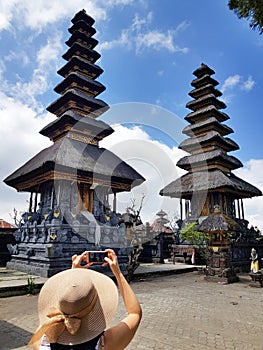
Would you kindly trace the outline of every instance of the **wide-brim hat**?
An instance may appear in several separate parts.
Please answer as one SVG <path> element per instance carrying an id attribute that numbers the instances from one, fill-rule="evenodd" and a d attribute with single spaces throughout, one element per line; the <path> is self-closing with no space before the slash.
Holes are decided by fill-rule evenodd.
<path id="1" fill-rule="evenodd" d="M 58 310 L 64 316 L 70 318 L 75 315 L 80 325 L 76 333 L 72 335 L 66 327 L 61 334 L 57 337 L 56 342 L 65 345 L 72 345 L 84 343 L 94 338 L 103 332 L 107 327 L 115 314 L 118 303 L 118 291 L 116 286 L 112 279 L 101 273 L 91 270 L 79 268 L 62 271 L 48 279 L 40 291 L 38 302 L 38 310 L 40 326 L 50 322 L 50 312 L 52 315 L 52 310 Z"/>

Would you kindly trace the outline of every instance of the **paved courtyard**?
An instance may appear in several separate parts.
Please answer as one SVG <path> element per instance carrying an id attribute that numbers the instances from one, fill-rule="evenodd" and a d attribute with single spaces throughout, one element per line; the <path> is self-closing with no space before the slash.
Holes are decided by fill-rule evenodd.
<path id="1" fill-rule="evenodd" d="M 151 350 L 188 350 L 192 349 L 205 350 L 217 349 L 238 350 L 263 350 L 263 288 L 252 288 L 248 286 L 250 279 L 246 276 L 242 276 L 239 283 L 224 285 L 206 281 L 196 272 L 166 276 L 152 277 L 132 283 L 133 288 L 137 294 L 143 309 L 143 319 L 135 338 L 127 349 L 132 350 L 146 349 Z M 0 350 L 26 349 L 26 345 L 37 325 L 37 296 L 14 296 L 16 297 L 0 298 Z M 124 305 L 120 303 L 116 317 L 116 321 L 124 316 L 125 312 Z"/>

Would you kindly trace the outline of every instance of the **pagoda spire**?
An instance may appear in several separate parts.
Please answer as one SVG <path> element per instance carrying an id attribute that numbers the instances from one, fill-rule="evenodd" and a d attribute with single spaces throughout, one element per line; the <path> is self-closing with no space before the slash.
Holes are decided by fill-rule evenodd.
<path id="1" fill-rule="evenodd" d="M 95 64 L 101 54 L 94 50 L 98 43 L 98 41 L 92 37 L 97 31 L 92 27 L 95 21 L 82 10 L 75 15 L 71 21 L 73 25 L 68 30 L 71 35 L 65 44 L 70 47 L 62 57 L 68 62 L 62 68 L 58 70 L 58 74 L 65 79 L 53 89 L 62 96 L 47 107 L 47 110 L 59 117 L 69 110 L 85 117 L 95 118 L 104 112 L 110 107 L 103 101 L 96 98 L 99 94 L 105 90 L 105 86 L 95 80 L 104 72 L 102 68 Z"/>
<path id="2" fill-rule="evenodd" d="M 191 203 L 191 209 L 189 212 L 193 220 L 197 219 L 201 216 L 206 216 L 213 212 L 215 205 L 220 205 L 222 213 L 234 218 L 236 217 L 234 201 L 244 198 L 249 198 L 262 195 L 261 191 L 252 185 L 234 175 L 232 171 L 243 166 L 241 162 L 235 157 L 227 153 L 240 149 L 238 144 L 227 136 L 234 131 L 223 123 L 229 119 L 228 115 L 221 111 L 227 107 L 224 102 L 218 98 L 223 94 L 216 87 L 219 83 L 211 76 L 216 73 L 209 67 L 202 63 L 200 67 L 193 72 L 196 78 L 191 83 L 193 89 L 189 94 L 193 99 L 185 105 L 192 111 L 186 115 L 185 119 L 189 124 L 181 131 L 188 137 L 178 147 L 190 154 L 177 161 L 177 166 L 187 171 L 185 175 L 167 185 L 165 188 L 160 191 L 161 195 L 179 198 Z"/>
<path id="3" fill-rule="evenodd" d="M 67 63 L 57 72 L 63 79 L 53 90 L 60 95 L 55 101 L 48 106 L 47 110 L 56 116 L 55 120 L 43 128 L 40 132 L 44 136 L 49 137 L 52 142 L 51 146 L 42 150 L 4 180 L 6 184 L 20 191 L 29 192 L 29 209 L 23 215 L 20 231 L 21 241 L 18 248 L 18 254 L 10 263 L 11 268 L 18 268 L 34 274 L 40 273 L 49 276 L 71 265 L 70 257 L 74 247 L 74 253 L 86 250 L 94 250 L 100 244 L 110 244 L 109 239 L 115 231 L 118 237 L 122 237 L 116 212 L 117 193 L 130 190 L 146 180 L 137 171 L 110 151 L 99 146 L 99 142 L 114 131 L 109 125 L 102 121 L 95 119 L 109 108 L 108 104 L 97 97 L 106 89 L 97 79 L 104 70 L 95 63 L 101 55 L 94 49 L 99 42 L 92 36 L 97 32 L 93 26 L 95 21 L 82 10 L 75 15 L 72 20 L 72 25 L 69 29 L 70 36 L 66 43 L 68 48 L 63 57 Z M 107 230 L 107 238 L 104 234 L 104 226 L 107 222 Z M 113 203 L 111 208 L 111 199 Z"/>
<path id="4" fill-rule="evenodd" d="M 64 78 L 53 90 L 61 96 L 47 107 L 48 111 L 56 115 L 57 120 L 44 127 L 40 132 L 43 135 L 48 137 L 55 142 L 60 140 L 66 136 L 88 143 L 98 145 L 99 141 L 113 132 L 113 128 L 101 121 L 94 120 L 109 108 L 108 104 L 96 97 L 105 90 L 105 86 L 96 79 L 103 73 L 103 69 L 94 63 L 100 58 L 100 54 L 94 49 L 99 42 L 92 36 L 97 32 L 93 26 L 95 22 L 93 18 L 86 14 L 85 9 L 77 13 L 71 21 L 72 25 L 68 30 L 71 35 L 66 44 L 69 48 L 62 57 L 66 60 L 66 64 L 58 70 L 58 74 Z"/>
<path id="5" fill-rule="evenodd" d="M 194 99 L 187 103 L 186 107 L 193 110 L 184 118 L 192 125 L 182 132 L 190 136 L 178 146 L 183 150 L 189 152 L 192 156 L 187 156 L 181 159 L 177 164 L 180 168 L 189 171 L 200 171 L 208 169 L 221 169 L 224 173 L 229 173 L 233 170 L 242 167 L 242 163 L 235 157 L 227 155 L 227 152 L 239 149 L 239 146 L 233 141 L 225 136 L 233 131 L 220 123 L 230 118 L 224 113 L 220 111 L 227 106 L 217 98 L 223 94 L 214 87 L 219 83 L 210 76 L 214 74 L 214 71 L 202 63 L 201 67 L 194 71 L 193 73 L 197 78 L 193 80 L 191 85 L 195 87 L 189 94 Z"/>

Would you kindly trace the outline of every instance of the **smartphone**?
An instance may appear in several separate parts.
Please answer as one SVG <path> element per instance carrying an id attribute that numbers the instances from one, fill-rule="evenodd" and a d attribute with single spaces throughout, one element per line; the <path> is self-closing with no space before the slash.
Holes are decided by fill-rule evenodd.
<path id="1" fill-rule="evenodd" d="M 108 252 L 104 251 L 88 251 L 87 254 L 87 262 L 89 263 L 93 263 L 93 265 L 100 265 L 107 262 L 103 259 L 108 256 Z"/>

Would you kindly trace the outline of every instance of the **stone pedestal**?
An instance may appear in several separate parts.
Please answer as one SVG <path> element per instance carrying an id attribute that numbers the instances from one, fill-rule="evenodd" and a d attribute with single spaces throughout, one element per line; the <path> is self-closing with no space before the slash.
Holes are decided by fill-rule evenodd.
<path id="1" fill-rule="evenodd" d="M 233 266 L 231 266 L 229 253 L 225 252 L 221 252 L 217 253 L 214 252 L 210 259 L 209 264 L 209 265 L 205 270 L 205 275 L 204 279 L 208 281 L 210 281 L 225 284 L 237 282 L 239 281 L 239 277 L 236 274 L 236 272 Z"/>
<path id="2" fill-rule="evenodd" d="M 235 271 L 229 268 L 223 269 L 207 268 L 205 272 L 206 274 L 204 278 L 206 281 L 215 282 L 222 284 L 227 284 L 234 283 L 239 281 L 239 277 L 236 275 Z"/>
<path id="3" fill-rule="evenodd" d="M 71 257 L 75 254 L 80 254 L 85 251 L 103 250 L 110 247 L 116 251 L 121 268 L 125 269 L 128 260 L 127 249 L 122 241 L 125 234 L 121 228 L 101 226 L 97 225 L 100 230 L 98 238 L 96 239 L 96 233 L 93 225 L 83 224 L 77 223 L 72 226 L 65 224 L 58 220 L 52 220 L 52 223 L 44 223 L 38 224 L 28 222 L 20 227 L 17 231 L 18 243 L 12 246 L 12 259 L 7 264 L 7 268 L 43 277 L 50 277 L 55 274 L 66 269 L 71 268 Z M 107 269 L 102 268 L 104 272 Z M 95 243 L 98 240 L 99 244 Z M 96 267 L 98 270 L 100 267 Z"/>
<path id="4" fill-rule="evenodd" d="M 250 281 L 249 286 L 253 287 L 260 288 L 263 286 L 263 277 L 261 271 L 257 271 L 259 272 L 253 273 L 254 272 L 249 273 L 249 275 L 251 278 L 251 283 Z"/>

